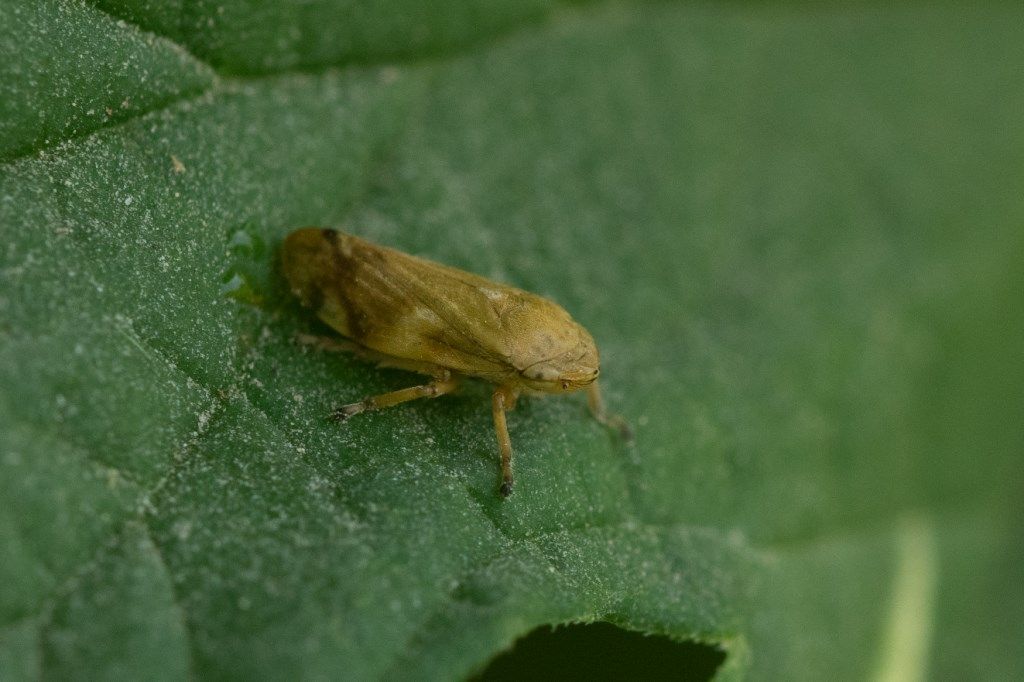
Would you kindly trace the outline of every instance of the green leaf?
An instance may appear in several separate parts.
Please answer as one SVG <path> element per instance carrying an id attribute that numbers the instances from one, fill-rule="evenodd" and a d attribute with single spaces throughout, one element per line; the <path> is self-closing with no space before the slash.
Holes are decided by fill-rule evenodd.
<path id="1" fill-rule="evenodd" d="M 43 0 L 35 3 L 5 2 L 0 8 L 0 49 L 4 58 L 0 65 L 0 161 L 90 133 L 101 127 L 129 119 L 210 87 L 215 77 L 212 70 L 172 42 L 161 37 L 130 29 L 124 22 L 78 4 L 58 0 Z"/>
<path id="2" fill-rule="evenodd" d="M 1023 12 L 1013 7 L 826 8 L 664 4 L 451 3 L 427 10 L 415 3 L 267 2 L 184 3 L 53 0 L 0 6 L 0 614 L 0 678 L 464 678 L 539 625 L 602 620 L 636 631 L 711 643 L 727 652 L 720 679 L 1018 679 L 1024 677 L 1022 393 L 1024 166 Z M 295 344 L 296 333 L 328 333 L 290 298 L 274 265 L 282 236 L 302 225 L 330 225 L 549 296 L 567 307 L 599 340 L 607 401 L 636 427 L 636 444 L 624 444 L 589 419 L 578 398 L 526 399 L 510 416 L 518 489 L 507 502 L 497 497 L 497 459 L 486 386 L 334 424 L 325 419 L 332 406 L 412 384 L 417 377 Z"/>

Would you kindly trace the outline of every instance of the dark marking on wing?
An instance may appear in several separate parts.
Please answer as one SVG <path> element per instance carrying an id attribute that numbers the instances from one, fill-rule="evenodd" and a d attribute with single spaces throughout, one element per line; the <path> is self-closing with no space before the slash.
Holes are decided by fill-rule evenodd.
<path id="1" fill-rule="evenodd" d="M 333 285 L 341 295 L 335 297 L 339 305 L 343 308 L 351 337 L 356 340 L 362 342 L 366 337 L 368 332 L 365 322 L 367 316 L 357 303 L 356 297 L 352 295 L 358 284 L 357 280 L 359 264 L 354 259 L 346 256 L 339 242 L 338 233 L 333 230 L 324 230 L 324 235 L 331 243 L 331 252 L 333 263 L 331 274 L 335 281 Z"/>

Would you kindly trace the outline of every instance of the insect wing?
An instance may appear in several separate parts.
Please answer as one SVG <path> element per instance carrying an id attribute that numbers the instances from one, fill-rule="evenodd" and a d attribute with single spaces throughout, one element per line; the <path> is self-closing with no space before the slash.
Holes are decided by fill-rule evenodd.
<path id="1" fill-rule="evenodd" d="M 461 271 L 369 243 L 355 237 L 338 233 L 335 239 L 335 267 L 331 269 L 331 279 L 325 283 L 325 300 L 334 299 L 333 309 L 322 311 L 345 321 L 338 329 L 366 347 L 388 355 L 437 364 L 460 372 L 481 376 L 498 376 L 509 372 L 508 333 L 502 318 L 503 310 L 514 304 L 518 291 Z M 322 315 L 329 324 L 333 322 L 327 315 Z"/>

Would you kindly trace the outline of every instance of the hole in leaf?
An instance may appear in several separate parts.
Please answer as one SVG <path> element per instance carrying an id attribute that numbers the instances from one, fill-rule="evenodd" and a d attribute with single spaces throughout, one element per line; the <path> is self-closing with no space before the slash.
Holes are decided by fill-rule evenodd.
<path id="1" fill-rule="evenodd" d="M 223 276 L 220 291 L 221 294 L 234 299 L 240 302 L 259 306 L 262 302 L 261 298 L 245 275 L 237 272 L 229 271 Z"/>
<path id="2" fill-rule="evenodd" d="M 516 641 L 512 649 L 494 658 L 481 673 L 471 678 L 475 682 L 497 682 L 507 680 L 551 679 L 568 680 L 617 680 L 630 679 L 688 681 L 710 680 L 725 660 L 725 652 L 711 645 L 689 641 L 679 642 L 663 636 L 651 636 L 622 629 L 609 623 L 577 624 L 559 627 L 541 626 Z"/>
<path id="3" fill-rule="evenodd" d="M 225 239 L 225 269 L 222 275 L 220 293 L 241 303 L 260 307 L 264 305 L 268 288 L 268 264 L 266 254 L 266 244 L 254 224 L 245 223 L 238 227 L 232 227 L 227 231 Z"/>

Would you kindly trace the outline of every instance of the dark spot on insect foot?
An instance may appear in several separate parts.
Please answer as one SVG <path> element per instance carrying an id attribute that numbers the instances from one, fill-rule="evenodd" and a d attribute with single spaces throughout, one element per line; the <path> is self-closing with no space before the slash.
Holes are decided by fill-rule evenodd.
<path id="1" fill-rule="evenodd" d="M 511 495 L 512 491 L 512 481 L 506 481 L 501 484 L 499 491 L 503 498 L 507 498 Z"/>

